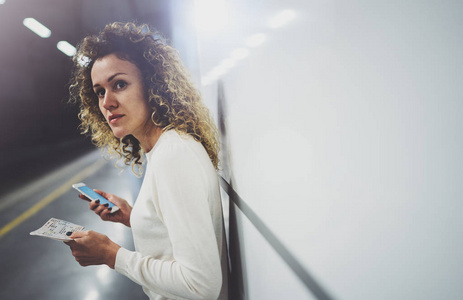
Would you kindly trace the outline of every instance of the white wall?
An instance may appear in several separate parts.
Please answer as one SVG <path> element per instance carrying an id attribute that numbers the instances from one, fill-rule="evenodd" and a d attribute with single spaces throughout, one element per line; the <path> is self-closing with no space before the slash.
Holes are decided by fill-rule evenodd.
<path id="1" fill-rule="evenodd" d="M 268 36 L 262 45 L 251 49 L 248 57 L 238 62 L 222 76 L 227 104 L 228 139 L 235 190 L 323 287 L 338 299 L 459 299 L 463 293 L 463 217 L 462 135 L 463 95 L 463 1 L 296 1 L 252 1 L 226 1 L 229 23 L 219 32 L 199 32 L 201 70 L 204 77 L 236 48 L 244 46 L 247 36 L 260 32 Z M 312 299 L 311 295 L 239 210 L 237 217 L 247 299 Z M 286 25 L 273 30 L 266 26 L 267 20 L 284 9 L 293 9 L 297 15 Z M 217 106 L 217 81 L 201 87 L 205 100 L 215 113 Z"/>

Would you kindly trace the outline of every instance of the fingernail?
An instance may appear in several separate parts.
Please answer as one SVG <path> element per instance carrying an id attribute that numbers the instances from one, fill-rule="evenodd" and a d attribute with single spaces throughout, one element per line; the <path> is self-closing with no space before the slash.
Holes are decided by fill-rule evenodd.
<path id="1" fill-rule="evenodd" d="M 103 205 L 106 207 L 108 207 L 110 205 L 107 203 Z"/>
<path id="2" fill-rule="evenodd" d="M 68 236 L 71 236 L 72 234 L 72 232 L 68 231 L 70 232 L 66 232 L 67 237 Z"/>
<path id="3" fill-rule="evenodd" d="M 96 204 L 100 203 L 100 200 L 96 200 L 95 203 L 98 203 Z"/>
<path id="4" fill-rule="evenodd" d="M 108 208 L 109 211 L 113 210 L 112 209 L 112 207 Z"/>

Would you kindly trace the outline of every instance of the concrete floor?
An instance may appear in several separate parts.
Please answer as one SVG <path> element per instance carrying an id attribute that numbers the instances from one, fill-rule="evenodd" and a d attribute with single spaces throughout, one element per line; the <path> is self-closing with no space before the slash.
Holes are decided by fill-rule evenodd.
<path id="1" fill-rule="evenodd" d="M 66 192 L 0 237 L 0 300 L 15 299 L 45 299 L 89 300 L 106 299 L 147 299 L 140 286 L 106 266 L 81 267 L 74 259 L 67 245 L 61 242 L 28 234 L 39 227 L 52 217 L 65 220 L 108 235 L 115 242 L 133 251 L 133 243 L 130 229 L 118 224 L 101 221 L 94 213 L 89 210 L 87 202 L 80 200 L 77 192 L 70 186 Z M 0 199 L 0 229 L 55 191 L 83 169 L 101 159 L 99 151 L 94 151 L 58 169 Z M 109 161 L 91 175 L 81 180 L 91 187 L 100 189 L 120 196 L 132 202 L 136 199 L 141 180 L 133 175 L 129 168 L 122 171 L 114 166 L 114 161 Z"/>

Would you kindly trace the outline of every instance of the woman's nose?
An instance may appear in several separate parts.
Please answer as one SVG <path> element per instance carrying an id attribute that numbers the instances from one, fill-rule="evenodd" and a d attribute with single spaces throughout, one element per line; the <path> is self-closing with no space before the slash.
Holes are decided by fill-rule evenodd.
<path id="1" fill-rule="evenodd" d="M 103 107 L 108 110 L 110 110 L 113 108 L 117 108 L 117 105 L 118 107 L 116 96 L 109 92 L 106 92 L 103 101 Z"/>

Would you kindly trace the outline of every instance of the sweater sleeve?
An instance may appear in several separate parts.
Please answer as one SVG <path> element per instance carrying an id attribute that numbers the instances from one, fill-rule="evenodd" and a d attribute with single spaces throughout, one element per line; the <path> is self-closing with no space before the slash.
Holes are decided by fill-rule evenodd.
<path id="1" fill-rule="evenodd" d="M 194 153 L 185 149 L 186 145 L 171 148 L 168 155 L 157 155 L 156 162 L 153 166 L 155 178 L 152 187 L 152 192 L 158 202 L 159 209 L 158 214 L 167 229 L 172 247 L 173 258 L 165 259 L 158 259 L 121 248 L 117 254 L 116 261 L 116 271 L 127 276 L 139 284 L 163 296 L 174 299 L 217 299 L 222 285 L 222 277 L 219 252 L 209 202 L 211 186 L 204 168 Z"/>

